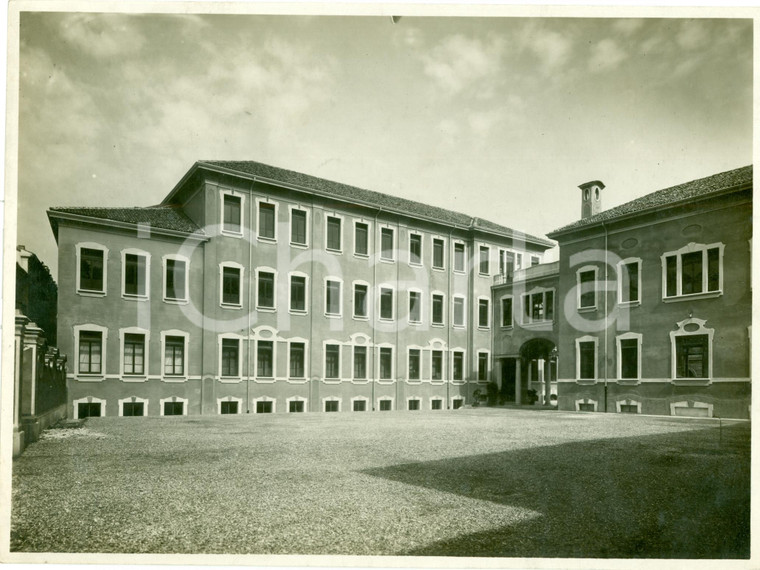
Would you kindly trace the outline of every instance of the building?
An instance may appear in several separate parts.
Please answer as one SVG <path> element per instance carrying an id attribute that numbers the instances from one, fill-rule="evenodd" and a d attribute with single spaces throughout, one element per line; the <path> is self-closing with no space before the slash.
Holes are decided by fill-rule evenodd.
<path id="1" fill-rule="evenodd" d="M 47 212 L 59 249 L 58 343 L 63 352 L 75 355 L 68 373 L 69 417 L 87 416 L 326 412 L 444 409 L 462 407 L 491 377 L 493 318 L 491 286 L 494 275 L 539 265 L 551 242 L 482 219 L 253 162 L 197 162 L 158 206 L 142 208 L 52 208 Z"/>
<path id="2" fill-rule="evenodd" d="M 582 219 L 548 234 L 560 244 L 559 263 L 534 267 L 496 278 L 493 289 L 496 327 L 494 337 L 494 373 L 502 392 L 519 403 L 528 386 L 557 393 L 559 408 L 565 410 L 744 418 L 750 415 L 752 167 L 748 166 L 661 190 L 603 212 L 601 205 L 605 187 L 599 180 L 580 185 Z"/>

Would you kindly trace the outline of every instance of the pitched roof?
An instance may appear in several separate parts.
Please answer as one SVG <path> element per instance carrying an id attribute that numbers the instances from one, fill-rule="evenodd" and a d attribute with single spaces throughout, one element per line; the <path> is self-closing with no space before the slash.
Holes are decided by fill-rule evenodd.
<path id="1" fill-rule="evenodd" d="M 167 230 L 189 234 L 194 233 L 203 233 L 199 227 L 178 208 L 170 206 L 152 206 L 150 207 L 136 207 L 128 208 L 116 207 L 112 208 L 102 207 L 54 207 L 49 209 L 49 214 L 54 231 L 57 235 L 57 226 L 56 213 L 69 214 L 108 221 L 130 224 L 146 224 L 152 228 Z"/>
<path id="2" fill-rule="evenodd" d="M 568 231 L 594 225 L 618 218 L 670 206 L 708 196 L 712 194 L 753 183 L 753 165 L 743 167 L 702 178 L 657 191 L 584 219 L 579 220 L 549 233 L 549 237 L 554 237 Z"/>
<path id="3" fill-rule="evenodd" d="M 470 227 L 489 233 L 494 233 L 525 240 L 551 248 L 554 244 L 544 238 L 534 236 L 476 217 L 403 198 L 327 180 L 309 175 L 276 167 L 253 161 L 211 161 L 199 161 L 196 165 L 202 167 L 211 167 L 217 170 L 221 169 L 295 186 L 306 191 L 353 202 L 357 202 L 372 207 L 412 217 L 421 217 L 446 225 L 454 224 L 463 227 Z"/>

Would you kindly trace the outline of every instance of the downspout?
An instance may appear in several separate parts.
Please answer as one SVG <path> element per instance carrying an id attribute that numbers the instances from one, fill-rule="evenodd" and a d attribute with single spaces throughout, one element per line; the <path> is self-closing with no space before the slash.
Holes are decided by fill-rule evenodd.
<path id="1" fill-rule="evenodd" d="M 604 412 L 608 413 L 608 348 L 609 326 L 607 322 L 608 312 L 608 293 L 607 289 L 608 275 L 608 229 L 602 221 L 604 232 L 604 252 L 605 256 L 604 271 L 604 320 L 605 324 L 604 331 Z"/>
<path id="2" fill-rule="evenodd" d="M 247 349 L 246 384 L 246 413 L 250 413 L 250 379 L 251 365 L 251 323 L 253 307 L 252 302 L 253 287 L 255 286 L 255 281 L 251 275 L 253 264 L 253 238 L 252 234 L 253 230 L 253 189 L 256 182 L 255 176 L 251 181 L 249 192 L 249 206 L 248 229 L 249 256 L 248 271 L 249 269 L 248 302 L 248 322 L 246 334 Z"/>
<path id="3" fill-rule="evenodd" d="M 375 385 L 376 381 L 375 376 L 375 358 L 376 348 L 375 343 L 376 339 L 377 315 L 375 309 L 376 284 L 377 264 L 376 260 L 373 265 L 372 300 L 372 312 L 373 318 L 371 351 L 372 355 L 371 381 L 371 409 L 375 412 Z M 381 207 L 377 212 L 374 220 L 373 231 L 373 253 L 377 256 L 377 237 L 378 229 L 377 225 L 379 216 L 384 209 Z M 396 352 L 398 352 L 398 343 L 396 346 Z M 398 291 L 395 292 L 398 296 Z M 398 322 L 396 328 L 398 329 Z M 396 406 L 398 409 L 398 402 Z"/>

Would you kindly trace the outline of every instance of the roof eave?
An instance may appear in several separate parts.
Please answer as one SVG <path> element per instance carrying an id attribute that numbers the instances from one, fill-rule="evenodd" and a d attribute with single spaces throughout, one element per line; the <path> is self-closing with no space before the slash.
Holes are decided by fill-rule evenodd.
<path id="1" fill-rule="evenodd" d="M 53 228 L 56 241 L 58 236 L 58 225 L 57 220 L 62 220 L 72 222 L 76 222 L 109 227 L 115 227 L 120 229 L 137 230 L 140 225 L 137 223 L 125 222 L 111 220 L 67 212 L 62 212 L 48 209 L 47 214 Z M 168 237 L 172 237 L 196 240 L 197 241 L 208 241 L 210 238 L 204 235 L 200 229 L 198 232 L 187 232 L 156 227 L 151 225 L 150 230 L 151 234 L 163 235 Z"/>

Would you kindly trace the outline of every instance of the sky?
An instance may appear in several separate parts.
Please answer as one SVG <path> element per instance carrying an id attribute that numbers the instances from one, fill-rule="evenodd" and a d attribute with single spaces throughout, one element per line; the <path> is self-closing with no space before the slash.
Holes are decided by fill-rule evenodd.
<path id="1" fill-rule="evenodd" d="M 252 160 L 456 210 L 539 236 L 580 218 L 580 183 L 603 180 L 605 209 L 662 188 L 752 163 L 752 21 L 721 19 L 444 18 L 403 16 L 395 25 L 388 16 L 145 15 L 26 12 L 20 22 L 18 242 L 34 252 L 57 274 L 57 247 L 45 213 L 50 206 L 145 206 L 158 204 L 197 160 Z"/>

